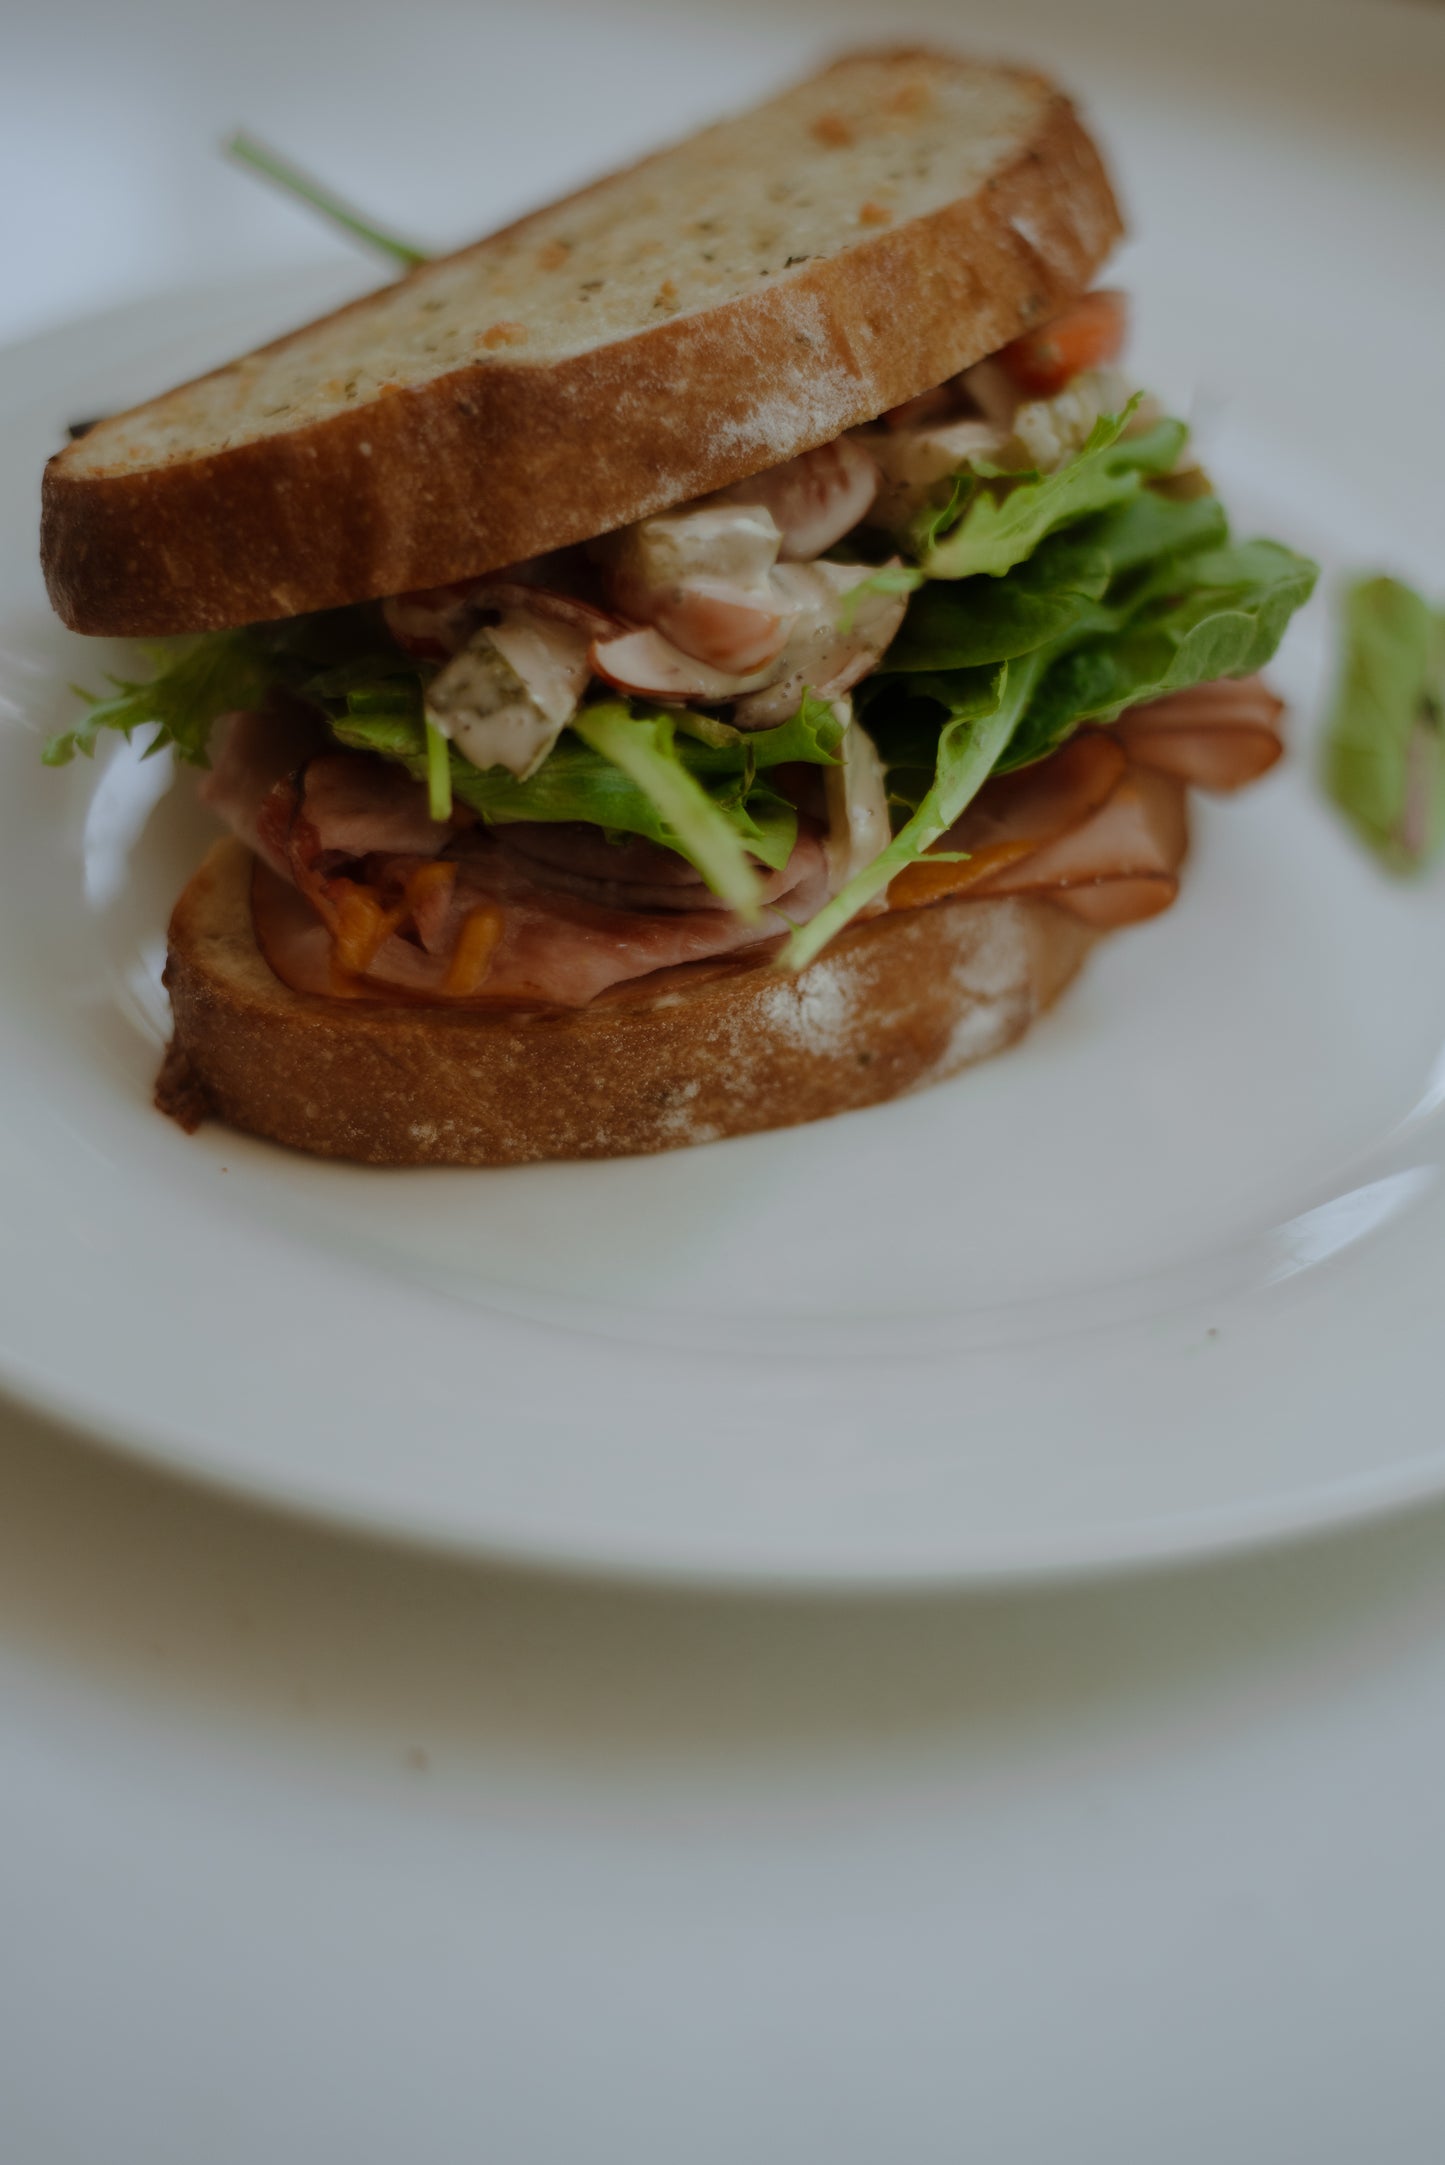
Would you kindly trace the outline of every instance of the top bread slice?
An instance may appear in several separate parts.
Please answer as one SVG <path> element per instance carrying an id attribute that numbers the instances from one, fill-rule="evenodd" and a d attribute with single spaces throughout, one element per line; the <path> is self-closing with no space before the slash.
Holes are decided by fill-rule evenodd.
<path id="1" fill-rule="evenodd" d="M 1086 285 L 1122 230 L 1108 178 L 1069 101 L 1042 76 L 917 49 L 856 52 L 748 114 L 718 124 L 211 374 L 100 424 L 49 462 L 44 483 L 42 558 L 52 601 L 65 622 L 84 633 L 142 636 L 236 626 L 448 582 L 590 537 L 782 462 L 944 380 L 1054 311 Z"/>

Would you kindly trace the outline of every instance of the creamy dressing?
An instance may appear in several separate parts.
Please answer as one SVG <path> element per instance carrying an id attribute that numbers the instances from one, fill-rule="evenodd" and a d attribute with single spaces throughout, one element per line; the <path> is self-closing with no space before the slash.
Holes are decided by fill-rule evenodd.
<path id="1" fill-rule="evenodd" d="M 480 628 L 432 682 L 427 695 L 427 718 L 478 768 L 502 766 L 522 780 L 537 770 L 576 711 L 591 674 L 588 636 L 574 627 L 517 610 L 504 613 L 497 625 Z"/>
<path id="2" fill-rule="evenodd" d="M 825 848 L 831 894 L 840 892 L 850 879 L 876 859 L 892 838 L 883 764 L 873 740 L 853 716 L 851 699 L 845 694 L 833 702 L 834 710 L 845 725 L 836 763 L 823 771 L 828 825 Z"/>

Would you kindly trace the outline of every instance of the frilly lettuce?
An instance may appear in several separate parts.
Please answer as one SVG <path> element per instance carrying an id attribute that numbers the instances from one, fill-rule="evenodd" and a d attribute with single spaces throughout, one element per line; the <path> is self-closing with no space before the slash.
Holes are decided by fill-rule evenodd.
<path id="1" fill-rule="evenodd" d="M 260 705 L 272 691 L 286 689 L 331 711 L 352 694 L 386 700 L 405 696 L 418 684 L 417 667 L 385 639 L 375 610 L 367 605 L 282 622 L 156 643 L 149 648 L 154 673 L 146 680 L 111 679 L 116 696 L 101 699 L 76 688 L 89 709 L 79 727 L 50 740 L 43 755 L 47 764 L 66 764 L 77 754 L 92 756 L 103 730 L 130 738 L 137 729 L 150 726 L 156 733 L 146 755 L 168 750 L 190 765 L 207 766 L 210 731 L 224 713 Z"/>
<path id="2" fill-rule="evenodd" d="M 138 728 L 153 727 L 156 733 L 145 756 L 169 749 L 185 762 L 205 767 L 209 734 L 214 722 L 225 712 L 259 703 L 275 679 L 271 664 L 252 633 L 240 632 L 205 636 L 176 648 L 155 649 L 156 672 L 147 682 L 111 678 L 115 695 L 103 699 L 76 689 L 89 708 L 78 727 L 49 740 L 42 755 L 47 764 L 64 765 L 77 755 L 92 757 L 102 731 L 116 731 L 128 740 Z"/>

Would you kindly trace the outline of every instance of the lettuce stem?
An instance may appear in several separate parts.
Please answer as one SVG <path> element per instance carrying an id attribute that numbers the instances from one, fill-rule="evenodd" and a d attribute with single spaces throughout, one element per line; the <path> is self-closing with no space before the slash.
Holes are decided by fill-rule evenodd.
<path id="1" fill-rule="evenodd" d="M 1048 648 L 1004 663 L 994 678 L 993 698 L 985 711 L 964 714 L 945 725 L 940 735 L 936 779 L 913 815 L 888 846 L 809 921 L 795 930 L 777 961 L 779 969 L 800 971 L 906 866 L 915 861 L 949 830 L 991 775 L 1018 724 L 1049 657 Z"/>
<path id="2" fill-rule="evenodd" d="M 758 918 L 761 905 L 761 883 L 740 835 L 708 793 L 682 763 L 673 747 L 673 726 L 667 718 L 635 718 L 621 702 L 605 702 L 582 709 L 570 726 L 583 741 L 620 769 L 653 804 L 670 832 L 671 845 L 692 862 L 717 897 L 749 922 Z"/>
<path id="3" fill-rule="evenodd" d="M 221 146 L 226 154 L 314 210 L 353 239 L 385 257 L 405 273 L 431 260 L 429 254 L 369 220 L 326 186 L 244 130 L 236 130 Z"/>

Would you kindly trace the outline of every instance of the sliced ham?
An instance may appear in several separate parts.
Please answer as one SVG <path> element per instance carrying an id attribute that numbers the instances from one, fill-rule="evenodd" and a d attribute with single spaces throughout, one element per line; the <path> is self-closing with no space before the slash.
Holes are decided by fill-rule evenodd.
<path id="1" fill-rule="evenodd" d="M 436 855 L 451 838 L 453 827 L 430 820 L 426 789 L 396 764 L 362 753 L 339 751 L 310 760 L 304 771 L 304 816 L 313 832 L 318 853 L 358 859 L 374 853 Z"/>
<path id="2" fill-rule="evenodd" d="M 638 838 L 615 846 L 594 828 L 563 835 L 539 826 L 493 834 L 476 825 L 439 825 L 425 818 L 425 792 L 400 770 L 361 753 L 321 756 L 273 785 L 258 822 L 268 843 L 254 891 L 258 936 L 272 968 L 296 990 L 378 999 L 393 996 L 582 1006 L 605 990 L 658 970 L 709 961 L 784 935 L 791 920 L 812 914 L 828 896 L 822 835 L 803 821 L 787 867 L 765 877 L 765 899 L 779 907 L 751 925 L 717 904 L 685 861 Z"/>
<path id="3" fill-rule="evenodd" d="M 892 881 L 888 896 L 893 907 L 918 906 L 982 886 L 997 874 L 1034 860 L 1039 852 L 1085 823 L 1108 802 L 1128 768 L 1122 746 L 1100 733 L 1079 735 L 1044 762 L 990 781 L 938 844 L 939 857 L 926 856 L 906 868 Z"/>
<path id="4" fill-rule="evenodd" d="M 1128 768 L 1104 804 L 1087 819 L 1025 859 L 998 870 L 972 890 L 981 897 L 1028 893 L 1053 895 L 1096 923 L 1121 923 L 1167 908 L 1177 893 L 1177 874 L 1187 849 L 1188 836 L 1184 786 L 1163 774 Z M 1102 889 L 1117 886 L 1120 892 L 1105 896 Z"/>
<path id="5" fill-rule="evenodd" d="M 397 932 L 382 941 L 361 972 L 339 978 L 332 939 L 307 898 L 264 866 L 257 867 L 252 899 L 258 938 L 272 970 L 296 991 L 376 999 L 397 997 L 476 1004 L 527 1004 L 569 1008 L 584 1007 L 608 989 L 678 966 L 754 950 L 785 935 L 790 920 L 812 914 L 827 897 L 822 848 L 815 834 L 802 835 L 778 902 L 781 910 L 750 926 L 723 908 L 647 912 L 609 907 L 556 891 L 550 880 L 488 842 L 462 862 L 448 909 L 457 940 L 476 912 L 497 912 L 502 927 L 482 981 L 468 992 L 448 994 L 451 953 L 433 953 Z"/>
<path id="6" fill-rule="evenodd" d="M 1253 732 L 1202 729 L 1198 731 L 1162 731 L 1130 737 L 1129 750 L 1134 763 L 1212 793 L 1228 794 L 1262 777 L 1282 757 L 1283 745 L 1269 730 Z"/>
<path id="7" fill-rule="evenodd" d="M 847 768 L 822 776 L 832 831 L 801 815 L 796 846 L 782 871 L 764 874 L 764 918 L 749 925 L 721 906 L 678 854 L 636 837 L 614 842 L 591 826 L 524 824 L 489 831 L 462 808 L 448 824 L 428 818 L 426 790 L 398 767 L 362 753 L 312 751 L 317 731 L 294 716 L 232 716 L 219 732 L 206 797 L 259 852 L 253 900 L 259 941 L 276 974 L 297 990 L 335 997 L 575 1008 L 757 960 L 772 952 L 790 925 L 809 920 L 855 864 L 865 829 L 869 859 L 884 840 L 878 772 L 854 724 L 860 766 L 849 797 Z M 1044 896 L 1101 929 L 1137 921 L 1170 906 L 1187 844 L 1184 779 L 1237 787 L 1241 750 L 1256 758 L 1258 736 L 1268 735 L 1277 757 L 1279 701 L 1255 681 L 1208 686 L 1131 712 L 1119 726 L 1082 732 L 1047 761 L 988 783 L 939 847 L 966 860 L 925 859 L 893 881 L 887 906 L 916 907 L 957 894 Z M 846 566 L 781 567 L 788 576 L 856 577 Z"/>
<path id="8" fill-rule="evenodd" d="M 614 841 L 603 829 L 583 822 L 529 823 L 502 824 L 493 831 L 498 848 L 519 857 L 535 869 L 567 870 L 581 879 L 679 890 L 706 889 L 696 868 L 676 852 L 638 835 L 620 835 Z"/>
<path id="9" fill-rule="evenodd" d="M 540 883 L 556 891 L 618 910 L 717 912 L 719 903 L 694 866 L 675 852 L 638 836 L 611 843 L 600 829 L 580 824 L 517 823 L 496 829 L 494 846 L 526 867 Z M 779 869 L 758 868 L 761 903 L 770 904 L 792 890 L 812 867 L 813 836 L 804 828 L 786 865 Z"/>
<path id="10" fill-rule="evenodd" d="M 1113 728 L 1133 762 L 1205 790 L 1229 793 L 1267 773 L 1284 752 L 1279 726 L 1284 704 L 1257 678 L 1215 681 L 1126 711 Z"/>
<path id="11" fill-rule="evenodd" d="M 1043 763 L 989 783 L 938 846 L 941 851 L 968 851 L 966 862 L 951 863 L 925 858 L 899 875 L 888 890 L 892 907 L 918 906 L 963 892 L 983 897 L 1043 894 L 1099 925 L 1120 924 L 1155 914 L 1174 900 L 1187 837 L 1183 787 L 1170 777 L 1130 766 L 1123 747 L 1108 734 L 1095 732 L 1080 735 Z"/>
<path id="12" fill-rule="evenodd" d="M 1069 886 L 1050 893 L 1049 900 L 1102 931 L 1119 929 L 1126 925 L 1145 921 L 1169 909 L 1178 896 L 1178 875 L 1159 873 L 1104 878 L 1089 886 Z"/>
<path id="13" fill-rule="evenodd" d="M 319 721 L 304 708 L 239 711 L 221 717 L 214 726 L 210 743 L 211 765 L 199 783 L 198 795 L 248 847 L 266 856 L 278 871 L 287 871 L 286 855 L 261 832 L 262 810 L 276 785 L 304 765 L 328 739 Z"/>

